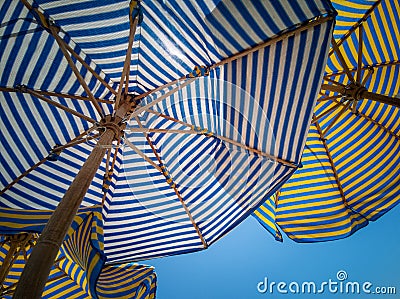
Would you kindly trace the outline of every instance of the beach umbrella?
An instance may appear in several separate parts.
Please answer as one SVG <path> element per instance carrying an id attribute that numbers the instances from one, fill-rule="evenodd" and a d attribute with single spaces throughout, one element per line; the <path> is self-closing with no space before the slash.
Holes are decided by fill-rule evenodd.
<path id="1" fill-rule="evenodd" d="M 400 197 L 400 105 L 399 92 L 400 88 L 399 73 L 400 68 L 399 2 L 393 0 L 371 1 L 336 1 L 332 2 L 338 13 L 331 49 L 313 119 L 302 159 L 302 165 L 275 195 L 267 200 L 254 214 L 261 224 L 279 240 L 283 240 L 276 224 L 292 239 L 298 242 L 310 242 L 334 240 L 349 236 L 372 221 L 376 220 L 398 204 Z"/>
<path id="2" fill-rule="evenodd" d="M 103 210 L 105 256 L 109 265 L 205 249 L 235 227 L 288 178 L 298 166 L 327 57 L 335 13 L 327 0 L 296 1 L 70 1 L 22 0 L 18 1 L 1 1 L 0 26 L 1 176 L 1 207 L 20 209 L 47 209 L 55 211 L 37 242 L 23 273 L 16 294 L 24 287 L 31 298 L 48 277 L 43 268 L 50 269 L 70 224 L 79 207 L 101 205 Z"/>
<path id="3" fill-rule="evenodd" d="M 102 225 L 102 206 L 95 206 L 87 208 L 81 208 L 74 219 L 52 267 L 41 298 L 155 298 L 156 284 L 156 276 L 152 267 L 137 264 L 105 265 L 104 247 Z M 2 233 L 0 237 L 0 264 L 1 298 L 11 298 L 19 281 L 20 276 L 38 237 L 53 212 L 49 210 L 27 210 L 0 208 L 0 229 Z M 9 221 L 16 218 L 14 222 Z"/>

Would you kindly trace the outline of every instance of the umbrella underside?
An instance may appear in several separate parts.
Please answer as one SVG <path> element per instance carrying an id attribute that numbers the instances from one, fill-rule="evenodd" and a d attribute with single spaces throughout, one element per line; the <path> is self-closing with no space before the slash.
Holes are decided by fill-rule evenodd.
<path id="1" fill-rule="evenodd" d="M 127 298 L 155 298 L 156 286 L 156 276 L 152 267 L 135 264 L 105 265 L 102 223 L 101 206 L 80 209 L 74 220 L 52 268 L 45 287 L 42 298 Z M 1 298 L 11 298 L 18 283 L 19 278 L 26 262 L 37 240 L 38 235 L 42 230 L 51 215 L 52 211 L 41 210 L 0 209 L 1 220 L 0 225 L 1 231 L 6 235 L 1 235 L 0 260 L 2 266 L 6 263 L 10 266 L 2 282 L 1 291 Z M 6 262 L 6 257 L 9 252 L 14 252 L 11 263 Z M 19 226 L 5 219 L 18 219 Z"/>
<path id="2" fill-rule="evenodd" d="M 283 240 L 276 224 L 292 239 L 298 242 L 310 242 L 334 240 L 349 236 L 372 221 L 376 220 L 398 204 L 400 197 L 399 187 L 400 181 L 400 118 L 399 99 L 400 85 L 398 75 L 400 70 L 399 19 L 396 12 L 400 7 L 397 1 L 384 0 L 356 5 L 350 1 L 332 1 L 338 12 L 334 35 L 320 95 L 314 110 L 314 115 L 302 159 L 303 168 L 298 169 L 288 182 L 271 198 L 262 205 L 253 215 L 278 239 Z"/>
<path id="3" fill-rule="evenodd" d="M 109 263 L 131 261 L 204 249 L 229 231 L 252 212 L 266 196 L 273 193 L 292 173 L 298 165 L 319 86 L 332 30 L 332 7 L 326 1 L 284 1 L 273 5 L 269 3 L 216 1 L 204 4 L 193 1 L 177 4 L 160 1 L 143 1 L 141 6 L 130 6 L 124 1 L 112 3 L 98 1 L 95 8 L 73 2 L 60 6 L 52 1 L 9 1 L 3 8 L 0 46 L 2 75 L 0 79 L 1 103 L 1 125 L 8 130 L 1 132 L 1 206 L 18 209 L 55 209 L 73 181 L 76 174 L 104 135 L 109 134 L 112 141 L 103 148 L 105 154 L 80 206 L 103 205 L 105 254 Z"/>

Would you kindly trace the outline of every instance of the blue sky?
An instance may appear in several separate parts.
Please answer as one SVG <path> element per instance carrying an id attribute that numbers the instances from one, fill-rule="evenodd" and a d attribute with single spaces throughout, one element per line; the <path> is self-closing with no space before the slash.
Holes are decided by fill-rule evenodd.
<path id="1" fill-rule="evenodd" d="M 375 222 L 371 223 L 348 238 L 336 241 L 310 244 L 298 244 L 285 237 L 283 243 L 276 242 L 257 222 L 254 218 L 250 217 L 223 238 L 206 250 L 201 252 L 146 261 L 147 264 L 155 266 L 158 277 L 157 299 L 164 299 L 221 299 L 284 298 L 309 299 L 336 298 L 340 299 L 353 298 L 361 299 L 368 298 L 400 298 L 400 207 L 397 206 Z M 374 291 L 376 287 L 395 287 L 398 294 L 367 294 L 360 290 L 360 294 L 340 294 L 340 281 L 337 277 L 338 271 L 345 271 L 348 278 L 342 282 L 358 283 L 361 289 L 364 283 L 371 282 L 371 286 L 366 285 L 367 290 Z M 331 293 L 328 285 L 324 285 L 321 294 L 301 294 L 302 282 L 314 282 L 320 291 L 322 282 L 327 282 L 331 279 L 331 289 L 337 293 Z M 287 284 L 281 290 L 288 290 L 287 294 L 280 294 L 275 287 L 272 294 L 268 288 L 264 294 L 257 291 L 257 284 L 268 279 L 268 284 L 283 282 Z M 291 283 L 294 290 L 297 282 L 300 288 L 299 294 L 290 293 L 288 287 Z M 344 293 L 346 284 L 342 284 Z M 264 288 L 265 283 L 259 286 Z"/>

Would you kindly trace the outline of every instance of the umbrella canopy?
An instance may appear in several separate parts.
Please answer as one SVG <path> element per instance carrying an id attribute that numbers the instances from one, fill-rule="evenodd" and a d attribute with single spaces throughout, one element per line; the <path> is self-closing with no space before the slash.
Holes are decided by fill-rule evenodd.
<path id="1" fill-rule="evenodd" d="M 313 120 L 302 159 L 303 167 L 298 169 L 288 182 L 253 214 L 278 240 L 283 240 L 276 224 L 292 239 L 298 242 L 311 242 L 333 240 L 346 237 L 378 218 L 397 205 L 400 199 L 400 101 L 398 97 L 400 89 L 399 72 L 400 68 L 399 3 L 393 0 L 372 1 L 336 1 L 332 2 L 338 13 L 332 44 L 319 99 L 315 108 Z"/>
<path id="2" fill-rule="evenodd" d="M 1 130 L 1 206 L 22 209 L 56 209 L 33 251 L 30 259 L 42 264 L 52 264 L 58 247 L 45 257 L 34 252 L 48 252 L 49 244 L 60 244 L 79 206 L 103 205 L 105 252 L 109 264 L 195 251 L 206 248 L 237 225 L 259 205 L 265 195 L 272 193 L 297 169 L 326 60 L 335 12 L 327 0 L 301 1 L 113 1 L 65 2 L 23 0 L 2 2 L 0 18 L 0 77 L 1 125 L 8 130 Z"/>
<path id="3" fill-rule="evenodd" d="M 104 247 L 103 240 L 101 206 L 80 209 L 75 217 L 70 229 L 53 265 L 44 290 L 42 298 L 155 298 L 156 284 L 156 276 L 152 267 L 135 264 L 105 265 Z M 1 270 L 1 298 L 11 298 L 14 292 L 25 264 L 37 240 L 39 234 L 43 229 L 52 212 L 47 210 L 21 210 L 0 208 L 1 219 L 0 224 L 1 236 L 0 258 Z M 16 219 L 12 223 L 10 219 Z"/>

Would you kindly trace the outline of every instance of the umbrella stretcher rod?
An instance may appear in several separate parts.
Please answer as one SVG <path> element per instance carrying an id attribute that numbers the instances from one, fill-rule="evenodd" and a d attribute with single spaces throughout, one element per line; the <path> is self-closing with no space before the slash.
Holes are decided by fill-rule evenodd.
<path id="1" fill-rule="evenodd" d="M 41 298 L 42 293 L 46 283 L 52 266 L 57 256 L 60 247 L 83 199 L 102 161 L 107 149 L 112 143 L 117 136 L 115 130 L 111 129 L 105 131 L 101 137 L 97 145 L 93 150 L 73 181 L 46 225 L 33 250 L 20 278 L 18 285 L 13 298 L 23 298 L 30 299 Z M 130 108 L 128 104 L 123 104 L 117 111 L 113 124 L 118 125 Z"/>
<path id="2" fill-rule="evenodd" d="M 38 19 L 40 25 L 53 36 L 68 63 L 80 84 L 88 96 L 88 97 L 101 117 L 103 118 L 104 114 L 102 108 L 94 97 L 90 89 L 83 78 L 72 59 L 66 44 L 65 42 L 59 35 L 60 28 L 56 26 L 49 20 L 48 20 L 38 8 L 34 8 L 27 0 L 20 0 L 26 7 L 30 11 L 35 15 L 33 16 L 39 16 Z"/>
<path id="3" fill-rule="evenodd" d="M 92 139 L 96 139 L 100 137 L 100 134 L 96 134 L 89 137 L 88 138 L 88 133 L 92 130 L 90 129 L 89 129 L 79 135 L 66 144 L 60 146 L 56 146 L 52 149 L 51 153 L 60 153 L 63 149 L 92 140 Z M 16 178 L 0 191 L 0 195 L 2 195 L 14 185 L 19 182 L 19 181 L 30 173 L 48 160 L 49 156 L 47 156 L 34 165 L 32 166 L 19 176 Z M 82 137 L 86 136 L 86 138 Z"/>
<path id="4" fill-rule="evenodd" d="M 50 31 L 55 39 L 59 47 L 67 61 L 72 70 L 80 84 L 90 99 L 95 108 L 101 117 L 105 117 L 103 111 L 101 107 L 94 97 L 90 89 L 86 83 L 84 79 L 77 68 L 70 55 L 66 47 L 64 42 L 58 34 L 57 29 L 57 28 L 53 26 L 50 26 Z"/>
<path id="5" fill-rule="evenodd" d="M 333 51 L 337 54 L 341 64 L 342 65 L 347 76 L 351 83 L 346 86 L 336 86 L 341 84 L 335 81 L 335 85 L 323 84 L 322 89 L 330 91 L 337 92 L 345 96 L 351 97 L 355 101 L 362 99 L 368 99 L 391 105 L 395 106 L 400 108 L 400 99 L 394 98 L 388 96 L 370 92 L 360 83 L 361 79 L 362 47 L 362 40 L 359 41 L 358 58 L 358 63 L 356 75 L 357 77 L 357 81 L 355 80 L 353 75 L 347 64 L 339 47 L 335 40 L 332 37 L 332 47 Z M 361 36 L 362 25 L 360 28 L 360 40 L 362 35 Z M 352 111 L 355 112 L 355 107 Z M 363 84 L 365 81 L 363 79 Z"/>
<path id="6" fill-rule="evenodd" d="M 154 154 L 160 164 L 159 168 L 162 174 L 166 177 L 167 181 L 170 186 L 174 191 L 186 213 L 202 243 L 204 249 L 208 248 L 208 245 L 199 227 L 195 221 L 193 217 L 182 196 L 169 172 L 163 164 L 160 156 L 159 155 L 155 145 L 153 143 L 145 131 L 143 133 Z M 135 118 L 140 128 L 144 128 L 138 117 L 136 116 Z"/>
<path id="7" fill-rule="evenodd" d="M 139 20 L 137 15 L 133 19 L 131 15 L 130 16 L 130 28 L 128 40 L 128 45 L 121 77 L 118 91 L 116 95 L 115 105 L 115 109 L 118 109 L 122 95 L 124 84 L 125 82 L 125 89 L 124 94 L 127 95 L 129 82 L 129 78 L 131 62 L 132 51 L 135 33 Z"/>
<path id="8" fill-rule="evenodd" d="M 34 235 L 26 233 L 14 235 L 5 235 L 5 241 L 1 244 L 9 243 L 9 248 L 5 257 L 4 257 L 2 265 L 0 267 L 0 283 L 2 293 L 5 289 L 3 284 L 14 262 L 18 256 L 20 252 L 25 250 L 25 246 L 30 242 Z M 4 293 L 0 294 L 1 295 Z"/>

